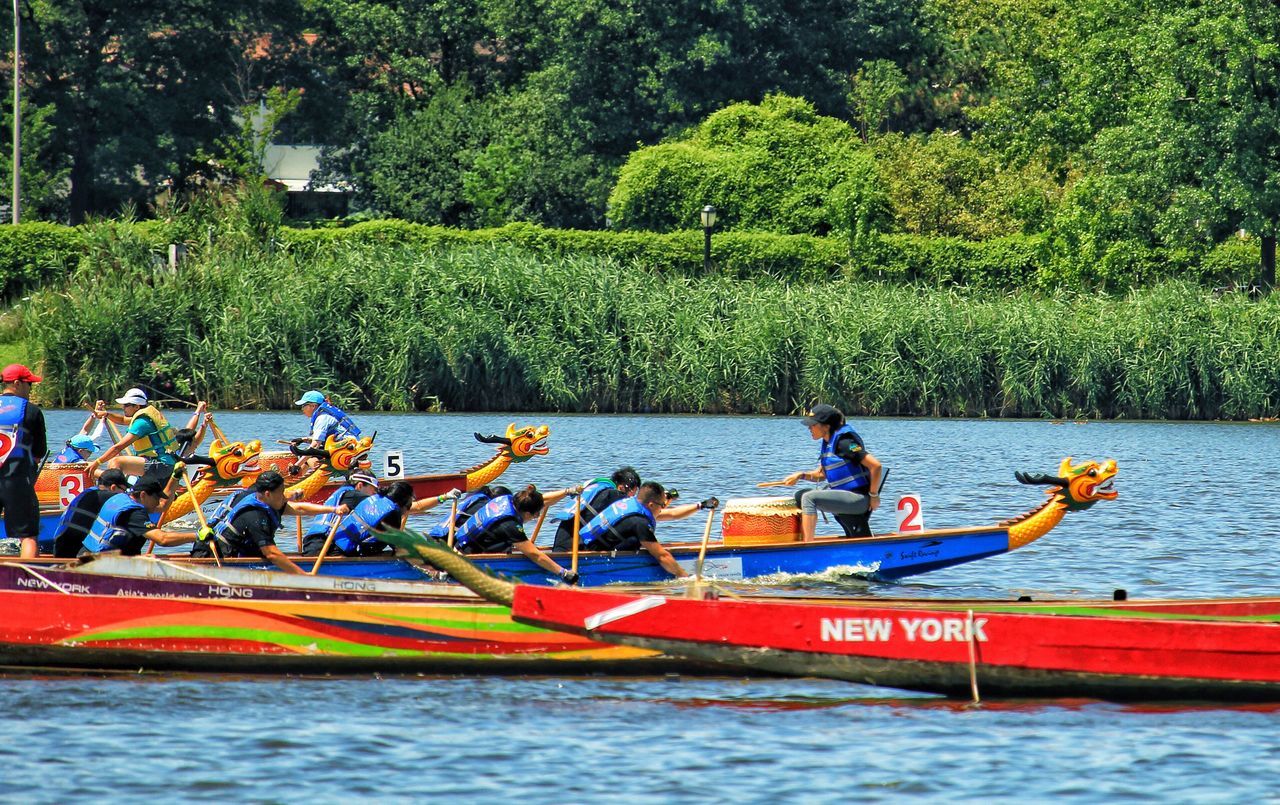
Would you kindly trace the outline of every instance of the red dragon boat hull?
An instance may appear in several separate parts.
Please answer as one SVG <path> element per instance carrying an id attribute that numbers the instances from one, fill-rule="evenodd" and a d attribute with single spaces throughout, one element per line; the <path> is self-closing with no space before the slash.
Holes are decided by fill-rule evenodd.
<path id="1" fill-rule="evenodd" d="M 569 631 L 606 642 L 657 650 L 699 661 L 773 673 L 820 677 L 968 697 L 976 687 L 982 696 L 1078 696 L 1107 699 L 1280 700 L 1280 599 L 1029 603 L 920 601 L 914 602 L 765 602 L 624 595 L 517 585 L 512 610 L 516 622 Z"/>

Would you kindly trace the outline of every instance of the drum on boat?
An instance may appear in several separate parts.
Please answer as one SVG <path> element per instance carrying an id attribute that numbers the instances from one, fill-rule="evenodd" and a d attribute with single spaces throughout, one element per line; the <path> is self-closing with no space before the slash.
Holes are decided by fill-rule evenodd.
<path id="1" fill-rule="evenodd" d="M 763 497 L 730 499 L 725 504 L 722 516 L 722 530 L 724 545 L 752 545 L 799 541 L 801 537 L 801 513 L 792 496 L 779 497 Z"/>

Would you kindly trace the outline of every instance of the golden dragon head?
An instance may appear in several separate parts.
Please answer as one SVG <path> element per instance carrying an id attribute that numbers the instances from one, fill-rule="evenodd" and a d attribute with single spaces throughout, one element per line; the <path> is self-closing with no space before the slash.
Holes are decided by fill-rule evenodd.
<path id="1" fill-rule="evenodd" d="M 1061 462 L 1057 477 L 1043 474 L 1034 475 L 1015 471 L 1015 478 L 1021 483 L 1053 486 L 1045 492 L 1053 497 L 1068 511 L 1080 511 L 1088 508 L 1098 501 L 1115 499 L 1119 496 L 1112 483 L 1118 470 L 1116 460 L 1109 459 L 1104 462 L 1087 461 L 1073 466 L 1071 456 Z"/>
<path id="2" fill-rule="evenodd" d="M 546 455 L 549 451 L 547 444 L 550 428 L 546 425 L 517 427 L 513 422 L 508 427 L 504 436 L 484 436 L 479 433 L 473 434 L 477 441 L 499 445 L 498 452 L 509 457 L 512 463 L 521 463 L 537 455 Z"/>
<path id="3" fill-rule="evenodd" d="M 215 439 L 210 447 L 209 456 L 215 463 L 201 472 L 202 477 L 208 472 L 217 486 L 233 485 L 237 482 L 247 487 L 264 471 L 259 460 L 262 450 L 261 440 L 253 440 L 246 443 L 240 442 L 225 443 L 219 439 Z"/>
<path id="4" fill-rule="evenodd" d="M 350 437 L 340 439 L 331 434 L 326 440 L 324 449 L 328 456 L 328 462 L 337 473 L 348 473 L 367 463 L 368 455 L 373 445 L 373 438 L 368 436 L 358 438 Z"/>

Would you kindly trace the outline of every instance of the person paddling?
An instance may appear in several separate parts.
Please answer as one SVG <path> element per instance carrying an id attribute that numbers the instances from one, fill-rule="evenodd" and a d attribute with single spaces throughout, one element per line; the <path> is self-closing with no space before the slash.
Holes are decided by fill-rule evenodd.
<path id="1" fill-rule="evenodd" d="M 807 542 L 815 538 L 818 510 L 834 514 L 848 536 L 870 536 L 868 521 L 870 512 L 877 508 L 879 501 L 878 491 L 883 471 L 881 463 L 865 449 L 862 439 L 846 421 L 842 412 L 833 406 L 819 403 L 801 420 L 809 429 L 811 438 L 820 441 L 818 469 L 791 473 L 781 483 L 790 487 L 802 480 L 825 481 L 822 486 L 798 492 L 796 496 L 801 512 L 802 539 Z"/>
<path id="2" fill-rule="evenodd" d="M 544 506 L 544 497 L 532 484 L 514 494 L 494 498 L 458 529 L 455 535 L 455 549 L 464 554 L 519 552 L 543 569 L 558 576 L 567 583 L 576 584 L 579 576 L 562 567 L 533 544 L 524 531 L 524 524 L 538 516 Z"/>
<path id="3" fill-rule="evenodd" d="M 637 551 L 643 549 L 651 554 L 666 571 L 677 577 L 688 576 L 687 572 L 677 564 L 672 555 L 657 539 L 656 528 L 659 517 L 666 507 L 667 495 L 663 486 L 655 482 L 646 482 L 641 484 L 634 497 L 627 497 L 612 504 L 580 529 L 579 546 L 581 551 Z M 713 497 L 696 504 L 683 504 L 679 516 L 686 516 L 700 510 L 719 507 L 719 501 Z"/>
<path id="4" fill-rule="evenodd" d="M 188 543 L 198 538 L 195 533 L 163 530 L 153 525 L 149 516 L 163 509 L 167 497 L 164 478 L 148 475 L 138 480 L 129 492 L 120 492 L 110 497 L 102 506 L 83 542 L 82 554 L 119 550 L 123 555 L 139 555 L 148 540 L 164 546 L 174 546 Z"/>
<path id="5" fill-rule="evenodd" d="M 378 483 L 376 477 L 369 472 L 359 471 L 350 475 L 345 483 L 332 493 L 323 503 L 328 506 L 344 506 L 353 513 L 360 504 L 369 498 L 378 494 Z M 343 518 L 335 512 L 331 512 L 316 518 L 304 533 L 302 556 L 315 556 L 319 554 L 335 521 Z"/>
<path id="6" fill-rule="evenodd" d="M 286 501 L 284 477 L 278 471 L 268 470 L 260 475 L 252 487 L 253 493 L 242 497 L 215 532 L 222 555 L 230 558 L 239 557 L 265 558 L 287 573 L 302 574 L 302 569 L 284 554 L 274 542 L 284 516 L 310 515 L 331 512 L 344 515 L 348 512 L 343 505 L 329 506 Z"/>
<path id="7" fill-rule="evenodd" d="M 100 474 L 95 485 L 78 494 L 68 505 L 54 531 L 54 556 L 58 558 L 74 558 L 79 552 L 92 526 L 105 503 L 116 495 L 128 491 L 128 480 L 121 470 L 109 469 Z"/>

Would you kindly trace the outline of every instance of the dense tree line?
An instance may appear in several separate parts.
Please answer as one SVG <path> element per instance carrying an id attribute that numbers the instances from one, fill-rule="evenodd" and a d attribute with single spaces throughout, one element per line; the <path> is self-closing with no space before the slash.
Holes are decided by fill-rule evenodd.
<path id="1" fill-rule="evenodd" d="M 1044 233 L 1058 252 L 1104 273 L 1134 275 L 1156 255 L 1203 251 L 1242 230 L 1261 240 L 1264 260 L 1273 256 L 1280 183 L 1274 178 L 1280 138 L 1280 8 L 1260 0 L 1088 0 L 1064 5 L 1043 0 L 525 0 L 188 0 L 19 0 L 23 40 L 26 204 L 41 217 L 74 221 L 131 205 L 148 214 L 163 189 L 171 199 L 211 181 L 249 177 L 258 142 L 243 113 L 267 100 L 279 140 L 327 145 L 323 169 L 355 187 L 358 206 L 372 214 L 464 227 L 527 221 L 560 227 L 690 228 L 704 191 L 718 187 L 728 226 L 814 233 L 880 231 L 972 238 Z M 778 151 L 761 118 L 809 117 L 821 158 Z M 627 178 L 668 175 L 666 198 Z M 671 159 L 701 179 L 670 181 Z"/>

